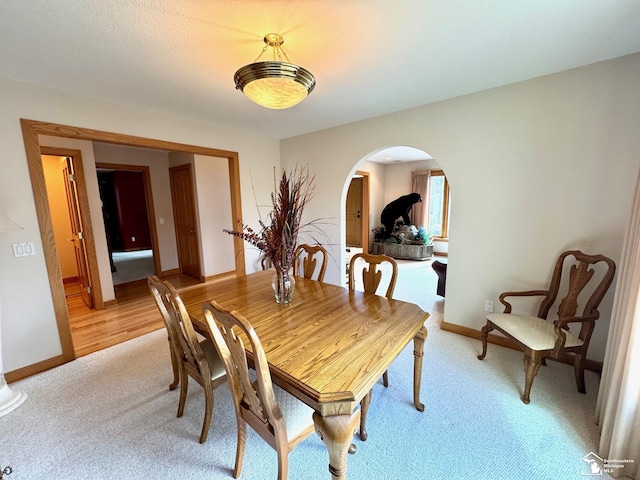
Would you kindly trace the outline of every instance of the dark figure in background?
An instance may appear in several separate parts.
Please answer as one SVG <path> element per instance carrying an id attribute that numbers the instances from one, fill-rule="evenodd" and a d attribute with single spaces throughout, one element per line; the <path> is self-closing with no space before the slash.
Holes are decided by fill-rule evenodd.
<path id="1" fill-rule="evenodd" d="M 385 228 L 385 236 L 388 237 L 392 234 L 394 229 L 396 220 L 401 216 L 405 225 L 411 225 L 411 221 L 409 217 L 409 212 L 414 204 L 422 201 L 421 195 L 417 193 L 412 193 L 410 194 L 401 196 L 384 207 L 381 214 L 381 222 Z"/>

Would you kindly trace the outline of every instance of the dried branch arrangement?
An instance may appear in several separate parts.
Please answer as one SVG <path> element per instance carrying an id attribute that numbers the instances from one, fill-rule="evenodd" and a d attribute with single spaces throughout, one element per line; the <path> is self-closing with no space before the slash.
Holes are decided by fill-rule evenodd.
<path id="1" fill-rule="evenodd" d="M 271 194 L 272 209 L 265 221 L 259 220 L 261 230 L 257 232 L 250 227 L 244 224 L 241 231 L 224 229 L 226 233 L 239 237 L 262 251 L 276 269 L 287 270 L 293 265 L 294 255 L 297 245 L 298 236 L 302 227 L 302 217 L 304 209 L 313 196 L 315 187 L 315 176 L 309 177 L 306 168 L 296 168 L 288 173 L 284 169 L 278 185 L 277 191 Z"/>

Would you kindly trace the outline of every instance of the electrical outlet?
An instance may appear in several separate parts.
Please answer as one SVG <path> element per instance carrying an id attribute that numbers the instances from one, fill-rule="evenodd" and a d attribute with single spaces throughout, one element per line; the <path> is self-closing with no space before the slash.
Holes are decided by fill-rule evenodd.
<path id="1" fill-rule="evenodd" d="M 485 311 L 488 312 L 493 312 L 494 310 L 494 302 L 490 300 L 486 300 L 485 303 Z"/>

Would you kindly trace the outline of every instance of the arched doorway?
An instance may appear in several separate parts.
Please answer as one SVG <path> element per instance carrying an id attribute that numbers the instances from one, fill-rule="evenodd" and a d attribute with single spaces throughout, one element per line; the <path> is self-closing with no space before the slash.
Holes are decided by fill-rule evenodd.
<path id="1" fill-rule="evenodd" d="M 404 277 L 409 279 L 407 287 L 399 287 L 399 299 L 419 303 L 426 311 L 442 314 L 444 309 L 444 298 L 436 294 L 437 276 L 430 265 L 436 260 L 446 264 L 448 251 L 448 235 L 450 190 L 443 170 L 437 160 L 423 150 L 408 146 L 392 146 L 378 149 L 363 158 L 355 164 L 344 184 L 345 200 L 342 207 L 345 220 L 345 228 L 341 247 L 345 249 L 347 264 L 349 260 L 352 238 L 347 238 L 349 234 L 349 208 L 348 204 L 350 188 L 356 180 L 366 175 L 368 186 L 368 217 L 369 229 L 363 240 L 363 249 L 374 253 L 373 244 L 376 229 L 381 227 L 380 215 L 384 207 L 390 202 L 401 196 L 413 192 L 412 175 L 421 172 L 429 172 L 429 189 L 425 195 L 423 220 L 412 220 L 431 234 L 431 240 L 434 245 L 434 255 L 429 258 L 414 261 L 403 258 L 397 259 L 401 270 L 405 272 Z M 433 286 L 422 288 L 425 282 L 420 280 L 420 275 L 427 275 L 429 279 L 428 284 Z"/>

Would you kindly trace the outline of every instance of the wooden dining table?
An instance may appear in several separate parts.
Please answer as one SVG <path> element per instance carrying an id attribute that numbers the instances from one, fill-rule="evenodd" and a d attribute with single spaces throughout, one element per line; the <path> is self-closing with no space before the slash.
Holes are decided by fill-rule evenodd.
<path id="1" fill-rule="evenodd" d="M 298 277 L 290 304 L 277 304 L 271 285 L 273 269 L 181 289 L 180 294 L 195 327 L 201 333 L 207 337 L 208 332 L 202 311 L 202 303 L 214 300 L 226 309 L 238 311 L 252 324 L 264 348 L 273 381 L 278 385 L 314 409 L 315 429 L 325 445 L 329 455 L 329 470 L 333 479 L 346 479 L 347 453 L 359 423 L 360 409 L 356 407 L 410 341 L 414 340 L 414 382 L 413 401 L 416 409 L 423 412 L 424 406 L 419 400 L 424 343 L 428 333 L 424 324 L 429 315 L 417 305 Z M 247 350 L 247 355 L 250 361 L 253 353 Z"/>

